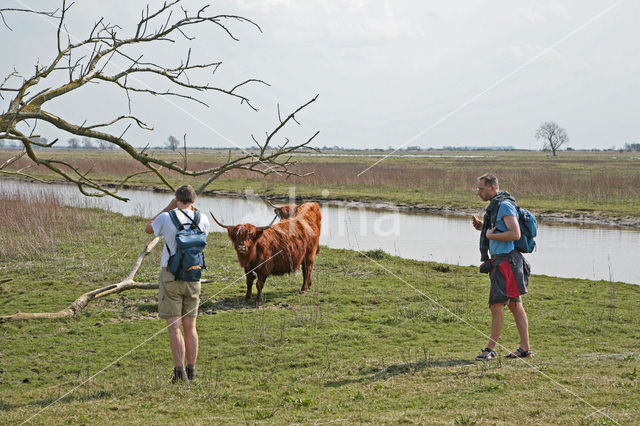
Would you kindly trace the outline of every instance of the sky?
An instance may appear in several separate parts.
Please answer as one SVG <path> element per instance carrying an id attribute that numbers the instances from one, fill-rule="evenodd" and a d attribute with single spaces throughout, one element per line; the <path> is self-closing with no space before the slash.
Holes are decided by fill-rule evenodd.
<path id="1" fill-rule="evenodd" d="M 239 14 L 259 24 L 261 31 L 249 24 L 231 20 L 228 27 L 240 41 L 234 41 L 216 26 L 204 25 L 187 30 L 196 40 L 165 43 L 129 52 L 144 53 L 146 59 L 170 65 L 177 65 L 191 47 L 193 62 L 224 62 L 216 72 L 191 73 L 190 79 L 227 88 L 253 77 L 269 83 L 244 86 L 241 92 L 260 110 L 256 112 L 236 100 L 217 93 L 197 94 L 210 108 L 181 99 L 134 95 L 131 100 L 132 113 L 152 127 L 153 131 L 130 130 L 126 135 L 134 146 L 162 146 L 170 135 L 185 136 L 190 147 L 251 147 L 251 134 L 260 140 L 278 125 L 277 106 L 284 115 L 318 95 L 318 99 L 296 116 L 301 125 L 289 126 L 279 140 L 302 141 L 319 131 L 311 146 L 322 147 L 401 149 L 410 145 L 423 148 L 505 146 L 535 150 L 542 146 L 533 136 L 540 123 L 553 120 L 566 129 L 573 149 L 611 148 L 640 142 L 640 85 L 637 80 L 640 70 L 639 1 L 633 0 L 492 1 L 343 0 L 219 0 L 208 8 L 213 14 Z M 22 76 L 31 76 L 35 63 L 48 63 L 56 53 L 56 23 L 41 16 L 4 13 L 12 31 L 0 25 L 0 81 L 15 68 Z M 44 106 L 52 112 L 77 123 L 107 121 L 128 112 L 127 96 L 110 85 L 89 85 Z M 98 18 L 120 25 L 122 34 L 131 34 L 147 1 L 115 0 L 107 2 L 77 1 L 68 12 L 66 27 L 72 40 L 85 38 Z M 0 0 L 0 7 L 50 9 L 53 2 L 40 0 Z M 70 136 L 43 125 L 39 133 L 51 139 L 59 136 L 63 144 Z M 156 79 L 142 77 L 136 84 L 166 89 L 169 85 Z M 184 0 L 183 7 L 195 11 L 206 2 Z M 128 64 L 115 58 L 107 69 L 116 72 Z M 150 1 L 152 10 L 163 2 Z M 7 110 L 7 95 L 0 108 Z M 38 88 L 50 87 L 43 81 Z"/>

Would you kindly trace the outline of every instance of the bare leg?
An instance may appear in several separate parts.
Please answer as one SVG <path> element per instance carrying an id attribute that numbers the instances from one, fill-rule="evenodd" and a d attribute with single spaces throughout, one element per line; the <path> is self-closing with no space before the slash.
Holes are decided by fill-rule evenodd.
<path id="1" fill-rule="evenodd" d="M 198 336 L 196 328 L 196 317 L 183 317 L 182 324 L 183 322 L 184 334 L 185 348 L 187 365 L 191 366 L 195 366 L 198 352 Z"/>
<path id="2" fill-rule="evenodd" d="M 504 319 L 504 306 L 501 302 L 496 304 L 491 304 L 490 307 L 492 318 L 491 330 L 491 334 L 490 339 L 487 345 L 487 348 L 494 350 L 501 333 L 503 327 Z"/>
<path id="3" fill-rule="evenodd" d="M 175 368 L 176 367 L 184 367 L 185 351 L 185 345 L 180 327 L 181 327 L 181 317 L 172 317 L 167 319 L 168 331 L 169 333 L 170 345 Z"/>
<path id="4" fill-rule="evenodd" d="M 510 301 L 508 306 L 512 313 L 513 314 L 520 339 L 520 348 L 524 351 L 530 350 L 530 346 L 528 328 L 528 320 L 527 315 L 522 303 L 517 303 Z"/>

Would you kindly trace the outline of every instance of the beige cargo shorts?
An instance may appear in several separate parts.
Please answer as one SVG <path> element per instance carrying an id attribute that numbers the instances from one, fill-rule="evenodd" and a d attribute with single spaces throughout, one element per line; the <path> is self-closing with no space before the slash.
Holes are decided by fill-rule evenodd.
<path id="1" fill-rule="evenodd" d="M 182 316 L 193 317 L 197 316 L 200 299 L 201 281 L 194 282 L 176 281 L 174 275 L 164 267 L 160 269 L 159 280 L 158 307 L 158 313 L 160 318 L 165 319 L 173 317 L 180 317 Z"/>

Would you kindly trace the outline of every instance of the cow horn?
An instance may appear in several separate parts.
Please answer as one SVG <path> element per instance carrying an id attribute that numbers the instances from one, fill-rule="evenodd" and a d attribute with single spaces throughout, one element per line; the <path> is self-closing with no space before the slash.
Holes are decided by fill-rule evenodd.
<path id="1" fill-rule="evenodd" d="M 275 209 L 279 208 L 272 203 L 265 197 L 264 200 L 269 206 Z"/>
<path id="2" fill-rule="evenodd" d="M 211 211 L 210 212 L 210 213 L 215 222 L 220 226 L 224 228 L 230 228 L 230 226 L 225 225 L 219 222 L 215 217 Z"/>
<path id="3" fill-rule="evenodd" d="M 260 227 L 257 227 L 258 230 L 265 230 L 271 227 L 272 225 L 278 217 L 278 215 L 275 215 L 274 218 L 269 225 Z"/>

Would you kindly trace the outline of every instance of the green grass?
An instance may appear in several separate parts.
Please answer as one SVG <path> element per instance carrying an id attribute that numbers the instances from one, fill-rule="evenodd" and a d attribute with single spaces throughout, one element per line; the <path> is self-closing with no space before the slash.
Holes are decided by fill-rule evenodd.
<path id="1" fill-rule="evenodd" d="M 529 316 L 534 359 L 526 361 L 497 359 L 485 365 L 471 361 L 487 341 L 481 333 L 489 332 L 488 279 L 474 268 L 400 259 L 376 250 L 363 254 L 323 247 L 317 259 L 312 290 L 305 296 L 298 295 L 302 276 L 269 277 L 265 287 L 266 304 L 259 308 L 243 305 L 244 281 L 229 241 L 221 234 L 211 234 L 206 253 L 211 283 L 203 285 L 203 302 L 197 324 L 200 336 L 199 379 L 191 385 L 170 386 L 171 357 L 163 321 L 157 319 L 156 291 L 132 291 L 92 302 L 77 319 L 0 323 L 0 423 L 15 424 L 33 417 L 34 424 L 179 423 L 217 424 L 258 423 L 409 423 L 472 424 L 500 423 L 567 424 L 636 424 L 640 417 L 637 370 L 640 366 L 640 287 L 627 284 L 532 276 L 529 295 L 523 297 Z M 53 246 L 28 245 L 20 254 L 5 245 L 13 229 L 0 227 L 0 276 L 14 279 L 0 286 L 0 314 L 61 310 L 85 291 L 122 280 L 149 237 L 142 232 L 146 221 L 92 209 L 67 209 L 49 225 Z M 159 258 L 158 249 L 146 259 L 137 278 L 141 281 L 155 280 Z M 509 313 L 500 342 L 510 350 L 517 348 L 517 332 Z M 72 215 L 76 218 L 71 231 L 62 221 Z"/>
<path id="2" fill-rule="evenodd" d="M 381 157 L 323 157 L 301 156 L 293 158 L 300 163 L 292 169 L 300 173 L 314 173 L 304 178 L 272 174 L 266 177 L 241 171 L 232 171 L 220 177 L 209 186 L 210 190 L 242 193 L 248 188 L 261 195 L 288 197 L 292 187 L 297 197 L 396 203 L 428 208 L 481 209 L 485 204 L 476 196 L 476 177 L 487 172 L 497 173 L 503 188 L 511 191 L 522 205 L 537 213 L 559 213 L 572 216 L 578 215 L 640 218 L 640 157 L 637 153 L 566 151 L 553 158 L 548 153 L 528 151 L 438 152 L 427 152 L 441 157 L 386 158 L 364 173 L 360 173 L 379 161 Z M 127 174 L 143 170 L 141 166 L 128 159 L 124 153 L 74 150 L 51 151 L 51 157 L 61 157 L 78 165 L 81 170 L 91 170 L 91 176 L 102 182 L 117 182 Z M 204 168 L 221 164 L 228 159 L 226 151 L 195 150 L 189 155 L 191 168 Z M 132 178 L 129 183 L 149 187 L 160 187 L 159 181 L 151 173 Z M 150 155 L 158 156 L 170 161 L 181 161 L 181 156 L 163 151 L 151 151 Z M 168 179 L 175 184 L 183 183 L 185 178 L 168 172 Z M 43 177 L 53 177 L 48 170 L 35 168 L 32 172 Z M 0 163 L 10 156 L 8 151 L 0 151 Z M 15 169 L 28 164 L 24 159 L 14 164 Z M 196 186 L 205 180 L 201 178 L 188 181 Z M 382 157 L 388 152 L 377 152 Z"/>

